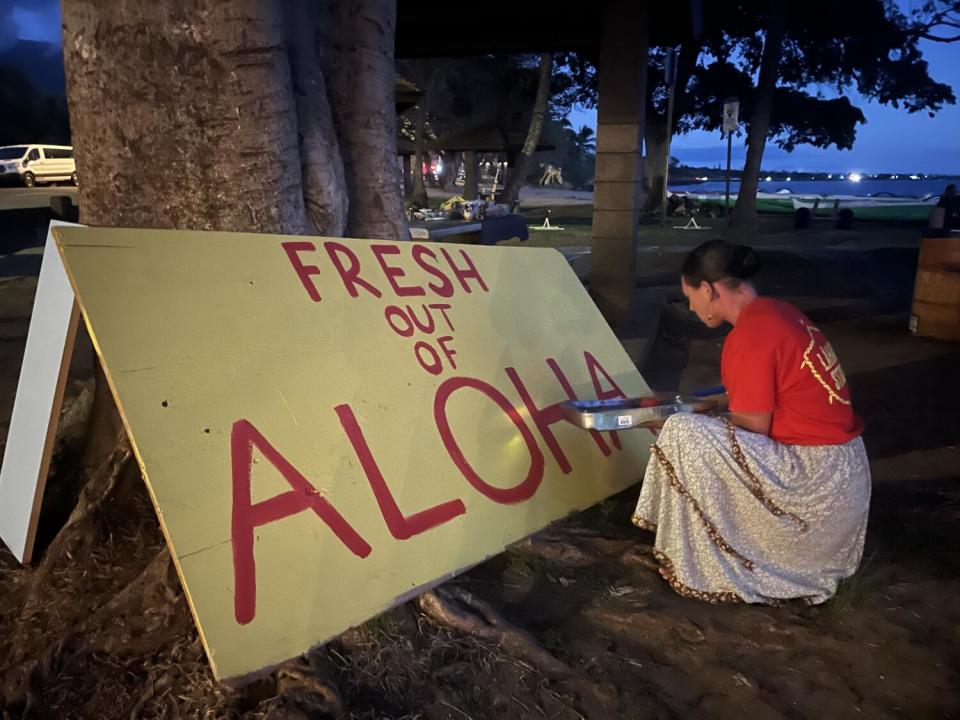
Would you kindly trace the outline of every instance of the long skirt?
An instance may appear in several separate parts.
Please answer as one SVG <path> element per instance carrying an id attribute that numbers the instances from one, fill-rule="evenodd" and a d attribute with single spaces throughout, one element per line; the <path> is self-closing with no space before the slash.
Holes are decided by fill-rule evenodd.
<path id="1" fill-rule="evenodd" d="M 815 605 L 833 596 L 839 581 L 855 573 L 863 552 L 871 488 L 869 463 L 860 437 L 842 445 L 818 446 L 784 445 L 766 436 L 739 429 L 722 418 L 678 413 L 666 421 L 653 448 L 633 520 L 638 527 L 656 532 L 654 551 L 663 575 L 678 594 L 711 602 L 769 603 L 799 597 Z"/>

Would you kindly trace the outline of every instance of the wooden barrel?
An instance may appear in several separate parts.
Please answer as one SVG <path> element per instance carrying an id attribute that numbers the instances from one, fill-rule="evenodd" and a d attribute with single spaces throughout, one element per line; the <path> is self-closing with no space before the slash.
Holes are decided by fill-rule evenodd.
<path id="1" fill-rule="evenodd" d="M 921 244 L 910 325 L 911 332 L 917 335 L 949 340 L 960 340 L 960 237 L 924 238 Z"/>

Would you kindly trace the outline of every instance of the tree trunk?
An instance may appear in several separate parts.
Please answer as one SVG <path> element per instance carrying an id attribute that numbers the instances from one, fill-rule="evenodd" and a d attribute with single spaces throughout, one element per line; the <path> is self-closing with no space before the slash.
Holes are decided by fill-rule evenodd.
<path id="1" fill-rule="evenodd" d="M 479 158 L 476 152 L 467 150 L 464 154 L 465 174 L 463 196 L 465 200 L 476 200 L 479 196 L 479 185 L 480 175 Z"/>
<path id="2" fill-rule="evenodd" d="M 288 0 L 283 4 L 284 21 L 293 91 L 296 105 L 303 191 L 307 213 L 315 230 L 322 236 L 342 236 L 346 231 L 348 212 L 347 184 L 332 112 L 328 99 L 327 86 L 322 71 L 322 56 L 327 50 L 318 40 L 324 37 L 332 21 L 329 3 L 315 4 L 307 0 Z"/>
<path id="3" fill-rule="evenodd" d="M 424 148 L 426 121 L 426 96 L 424 95 L 420 100 L 418 107 L 414 158 L 413 163 L 413 182 L 412 201 L 422 206 L 427 206 L 428 198 L 423 176 Z"/>
<path id="4" fill-rule="evenodd" d="M 654 117 L 648 116 L 644 129 L 644 136 L 645 152 L 643 160 L 643 190 L 644 196 L 643 211 L 652 213 L 658 211 L 661 205 L 664 180 L 664 168 L 667 160 L 666 133 L 666 118 L 658 116 Z"/>
<path id="5" fill-rule="evenodd" d="M 81 184 L 81 220 L 89 225 L 302 234 L 351 232 L 376 237 L 407 237 L 397 175 L 393 91 L 394 0 L 292 0 L 123 0 L 62 0 L 64 60 L 73 139 Z M 15 708 L 34 685 L 64 681 L 54 661 L 70 638 L 96 638 L 96 644 L 81 644 L 76 652 L 113 652 L 111 638 L 136 650 L 136 659 L 185 642 L 190 621 L 152 506 L 123 437 L 122 425 L 101 370 L 83 462 L 81 500 L 37 569 L 22 570 L 32 589 L 0 639 L 0 656 L 6 657 L 6 638 L 14 636 L 25 663 L 0 663 L 0 704 Z M 52 647 L 50 663 L 34 673 L 29 657 L 39 658 L 41 641 Z M 107 559 L 83 560 L 87 547 L 114 554 Z M 337 72 L 324 75 L 319 54 Z M 115 534 L 118 517 L 131 524 Z M 63 588 L 87 588 L 76 598 Z M 146 607 L 150 606 L 149 627 L 143 627 Z"/>
<path id="6" fill-rule="evenodd" d="M 550 80 L 552 65 L 552 54 L 543 52 L 540 57 L 538 82 L 536 96 L 529 128 L 522 150 L 517 159 L 511 176 L 503 192 L 502 202 L 511 206 L 518 202 L 520 190 L 532 165 L 532 159 L 537 147 L 547 111 L 547 106 L 550 95 Z"/>
<path id="7" fill-rule="evenodd" d="M 334 5 L 334 20 L 328 39 L 331 47 L 325 56 L 331 103 L 338 132 L 350 201 L 346 234 L 355 237 L 394 239 L 409 239 L 410 235 L 403 211 L 403 201 L 397 180 L 397 166 L 394 51 L 396 20 L 396 0 L 337 0 Z"/>
<path id="8" fill-rule="evenodd" d="M 412 162 L 412 156 L 408 154 L 402 156 L 401 163 L 401 170 L 403 178 L 403 191 L 405 199 L 411 196 L 413 189 Z"/>
<path id="9" fill-rule="evenodd" d="M 80 189 L 81 221 L 90 225 L 300 233 L 310 229 L 303 191 L 297 117 L 281 16 L 275 5 L 258 0 L 199 0 L 156 3 L 145 0 L 109 3 L 92 0 L 63 1 L 64 54 L 72 132 L 78 172 L 84 179 Z"/>
<path id="10" fill-rule="evenodd" d="M 789 6 L 788 0 L 772 0 L 770 22 L 766 34 L 758 81 L 756 101 L 749 131 L 747 155 L 731 220 L 731 226 L 741 231 L 753 231 L 758 224 L 756 198 L 763 155 L 771 118 Z"/>
<path id="11" fill-rule="evenodd" d="M 446 191 L 450 191 L 455 189 L 455 183 L 461 163 L 460 154 L 453 152 L 442 152 L 441 157 L 443 161 L 443 171 L 441 175 L 440 182 L 441 188 Z"/>

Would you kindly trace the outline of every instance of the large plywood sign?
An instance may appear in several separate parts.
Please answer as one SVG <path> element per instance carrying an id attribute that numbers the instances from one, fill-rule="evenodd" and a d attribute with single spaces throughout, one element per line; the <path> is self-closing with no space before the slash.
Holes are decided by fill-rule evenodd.
<path id="1" fill-rule="evenodd" d="M 70 225 L 53 220 L 45 245 L 20 376 L 6 441 L 0 478 L 0 537 L 21 564 L 31 561 L 40 512 L 73 345 L 79 317 L 72 290 L 53 239 L 52 227 Z"/>
<path id="2" fill-rule="evenodd" d="M 641 477 L 651 437 L 639 429 L 617 436 L 586 433 L 561 421 L 557 404 L 569 398 L 636 396 L 649 390 L 560 253 L 547 250 L 235 234 L 111 229 L 63 229 L 56 232 L 63 258 L 149 486 L 215 672 L 221 678 L 244 675 L 295 656 L 560 518 L 621 490 Z"/>

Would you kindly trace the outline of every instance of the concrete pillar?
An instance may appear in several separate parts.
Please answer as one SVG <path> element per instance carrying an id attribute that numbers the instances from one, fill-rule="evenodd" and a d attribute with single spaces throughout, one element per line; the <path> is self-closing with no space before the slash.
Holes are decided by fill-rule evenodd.
<path id="1" fill-rule="evenodd" d="M 642 157 L 648 49 L 648 20 L 646 0 L 612 0 L 605 2 L 600 49 L 597 143 L 595 178 L 590 289 L 598 306 L 615 329 L 623 328 L 632 315 L 637 256 L 637 229 L 642 201 Z"/>

